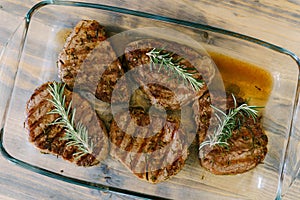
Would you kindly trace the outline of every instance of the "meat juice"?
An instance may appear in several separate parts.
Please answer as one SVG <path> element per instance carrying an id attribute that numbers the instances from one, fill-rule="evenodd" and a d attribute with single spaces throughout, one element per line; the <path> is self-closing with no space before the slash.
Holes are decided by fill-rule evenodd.
<path id="1" fill-rule="evenodd" d="M 229 92 L 231 92 L 239 96 L 250 100 L 250 104 L 261 105 L 265 105 L 272 90 L 273 82 L 271 74 L 267 71 L 261 68 L 250 63 L 245 62 L 226 55 L 221 54 L 213 52 L 209 53 L 218 68 L 221 75 L 223 79 L 225 88 Z"/>

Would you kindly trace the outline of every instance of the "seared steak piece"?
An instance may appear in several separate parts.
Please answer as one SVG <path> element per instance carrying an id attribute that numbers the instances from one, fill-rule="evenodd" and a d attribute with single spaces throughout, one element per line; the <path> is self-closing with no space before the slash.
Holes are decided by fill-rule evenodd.
<path id="1" fill-rule="evenodd" d="M 59 55 L 57 64 L 58 64 L 59 73 L 59 77 L 71 88 L 73 88 L 76 76 L 83 62 L 87 56 L 90 52 L 92 50 L 97 46 L 99 42 L 107 40 L 106 39 L 104 27 L 100 25 L 97 21 L 93 20 L 83 20 L 79 22 L 74 28 L 72 32 L 67 39 L 65 43 L 62 51 Z"/>
<path id="2" fill-rule="evenodd" d="M 211 106 L 212 105 L 213 105 L 223 111 L 227 109 L 235 107 L 234 106 L 234 101 L 231 95 L 227 93 L 218 91 L 209 91 L 207 90 L 198 100 L 198 101 L 193 103 L 193 109 L 195 113 L 195 120 L 197 124 L 197 134 L 199 137 L 199 141 L 200 143 L 204 141 L 207 136 L 208 133 L 214 131 L 218 123 L 217 118 L 213 117 L 213 110 Z M 245 102 L 243 99 L 237 96 L 235 96 L 236 100 L 238 106 Z"/>
<path id="3" fill-rule="evenodd" d="M 81 90 L 86 90 L 94 94 L 99 99 L 110 104 L 113 89 L 117 81 L 124 73 L 121 65 L 110 43 L 106 37 L 104 27 L 94 20 L 81 20 L 75 27 L 70 35 L 67 39 L 62 51 L 58 57 L 58 67 L 59 77 L 67 84 L 70 89 L 74 88 Z"/>
<path id="4" fill-rule="evenodd" d="M 163 69 L 159 70 L 154 68 L 150 69 L 150 58 L 145 54 L 149 52 L 154 48 L 160 48 L 164 47 L 168 52 L 173 53 L 174 59 L 184 58 L 179 62 L 183 67 L 193 74 L 194 78 L 204 81 L 201 73 L 210 78 L 214 77 L 214 67 L 203 57 L 190 48 L 174 43 L 164 41 L 146 40 L 142 40 L 131 43 L 125 48 L 125 60 L 128 70 L 126 76 L 128 80 L 134 80 L 133 84 L 128 81 L 122 84 L 131 89 L 131 98 L 129 102 L 130 112 L 126 111 L 120 111 L 114 114 L 113 120 L 110 127 L 111 155 L 117 159 L 138 177 L 152 183 L 157 183 L 167 179 L 176 174 L 182 169 L 189 153 L 188 149 L 195 136 L 195 128 L 192 117 L 192 108 L 187 105 L 200 97 L 208 89 L 205 81 L 201 90 L 196 92 L 187 84 L 185 84 L 182 80 L 172 79 L 168 71 Z M 189 61 L 198 65 L 201 71 L 197 71 Z M 156 110 L 164 110 L 161 112 L 153 112 Z"/>
<path id="5" fill-rule="evenodd" d="M 222 175 L 243 173 L 253 168 L 263 161 L 266 155 L 268 139 L 261 126 L 261 117 L 260 117 L 254 121 L 252 118 L 246 117 L 242 121 L 242 115 L 237 115 L 241 120 L 242 124 L 232 132 L 232 137 L 227 141 L 229 145 L 228 148 L 217 145 L 212 147 L 206 146 L 200 150 L 199 155 L 201 166 L 213 173 Z M 214 98 L 215 106 L 225 109 L 234 108 L 234 101 L 231 95 L 227 95 L 227 99 L 212 95 L 208 92 L 198 99 L 198 112 L 196 115 L 196 121 L 198 125 L 198 131 L 199 145 L 210 135 L 212 135 L 218 122 L 214 114 L 215 111 L 211 108 L 211 99 Z M 245 102 L 242 98 L 236 97 L 237 107 Z"/>
<path id="6" fill-rule="evenodd" d="M 130 87 L 131 88 L 138 88 L 132 94 L 129 104 L 130 108 L 130 112 L 127 111 L 115 113 L 110 128 L 111 150 L 111 154 L 121 162 L 138 177 L 152 183 L 157 183 L 167 179 L 176 174 L 182 169 L 189 153 L 188 149 L 195 136 L 195 132 L 191 111 L 187 105 L 195 99 L 199 98 L 207 89 L 205 82 L 200 90 L 196 92 L 188 85 L 181 80 L 171 79 L 169 72 L 163 69 L 159 70 L 154 68 L 150 69 L 150 59 L 146 54 L 154 48 L 160 48 L 164 47 L 169 53 L 178 53 L 178 49 L 181 49 L 179 53 L 173 55 L 175 60 L 182 56 L 184 58 L 180 62 L 183 67 L 193 74 L 194 78 L 203 79 L 201 75 L 189 61 L 203 66 L 205 62 L 205 69 L 202 69 L 206 76 L 213 76 L 214 70 L 212 66 L 208 66 L 204 58 L 190 48 L 181 46 L 181 45 L 164 41 L 145 40 L 141 40 L 128 45 L 125 50 L 125 61 L 129 70 L 126 75 L 128 79 L 136 81 L 138 86 Z M 152 112 L 158 108 L 164 112 Z"/>
<path id="7" fill-rule="evenodd" d="M 263 131 L 261 126 L 259 122 L 255 122 L 251 119 L 246 120 L 242 127 L 233 131 L 232 136 L 228 141 L 229 145 L 228 149 L 224 148 L 225 147 L 216 146 L 212 149 L 202 158 L 200 158 L 200 162 L 202 166 L 210 171 L 215 174 L 235 174 L 242 173 L 249 170 L 253 168 L 263 161 L 267 152 L 267 146 L 268 140 L 266 135 Z"/>
<path id="8" fill-rule="evenodd" d="M 188 148 L 194 137 L 194 134 L 186 133 L 180 126 L 180 112 L 167 113 L 166 120 L 162 117 L 163 115 L 160 111 L 152 113 L 150 122 L 150 116 L 141 109 L 136 109 L 136 108 L 131 110 L 129 115 L 127 112 L 119 113 L 115 116 L 111 126 L 110 132 L 111 148 L 111 155 L 117 159 L 138 177 L 151 183 L 157 183 L 165 180 L 178 173 L 183 167 L 188 155 Z"/>
<path id="9" fill-rule="evenodd" d="M 187 104 L 200 97 L 207 89 L 206 84 L 214 77 L 215 69 L 212 61 L 207 57 L 187 46 L 162 40 L 145 39 L 130 43 L 126 46 L 125 53 L 125 59 L 128 69 L 135 71 L 132 74 L 133 79 L 139 83 L 144 91 L 149 97 L 152 104 L 158 104 L 168 110 L 175 110 L 180 109 L 181 106 Z M 181 78 L 171 78 L 175 76 L 172 71 L 167 71 L 162 67 L 156 66 L 156 68 L 151 67 L 149 55 L 145 54 L 149 52 L 154 48 L 159 49 L 165 49 L 164 53 L 170 53 L 175 60 L 181 59 L 179 62 L 182 67 L 192 74 L 195 79 L 202 80 L 204 86 L 199 91 L 195 92 L 190 85 L 185 83 Z"/>
<path id="10" fill-rule="evenodd" d="M 96 164 L 107 156 L 109 146 L 107 132 L 103 123 L 97 116 L 88 101 L 83 98 L 79 95 L 65 88 L 64 93 L 66 99 L 66 103 L 68 106 L 72 99 L 72 109 L 76 109 L 75 122 L 76 123 L 80 121 L 88 130 L 89 134 L 89 141 L 92 141 L 94 145 L 94 150 L 93 154 L 88 154 L 83 156 L 78 159 L 74 159 L 74 153 L 79 152 L 78 148 L 73 145 L 67 146 L 66 144 L 69 140 L 62 140 L 65 134 L 64 128 L 60 125 L 50 125 L 60 116 L 57 114 L 49 114 L 47 113 L 54 109 L 54 104 L 47 100 L 52 98 L 48 90 L 51 82 L 47 82 L 36 89 L 28 101 L 26 107 L 26 116 L 25 127 L 29 133 L 29 141 L 33 143 L 37 148 L 46 153 L 50 153 L 62 156 L 65 159 L 75 163 L 81 166 L 90 166 Z"/>

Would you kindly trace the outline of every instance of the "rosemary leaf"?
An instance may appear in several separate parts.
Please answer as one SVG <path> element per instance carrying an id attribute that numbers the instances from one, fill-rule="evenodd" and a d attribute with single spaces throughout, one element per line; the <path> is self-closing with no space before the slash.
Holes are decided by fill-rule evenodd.
<path id="1" fill-rule="evenodd" d="M 165 70 L 169 72 L 169 76 L 171 72 L 176 76 L 174 77 L 179 77 L 183 80 L 185 84 L 189 83 L 195 91 L 199 91 L 203 86 L 204 85 L 202 80 L 199 80 L 193 77 L 193 73 L 188 72 L 188 69 L 185 69 L 184 66 L 179 63 L 183 58 L 180 58 L 174 61 L 173 54 L 169 53 L 163 53 L 165 49 L 159 49 L 153 48 L 153 49 L 145 54 L 150 57 L 150 71 L 154 70 L 157 63 L 159 65 L 158 72 L 164 67 Z"/>
<path id="2" fill-rule="evenodd" d="M 211 105 L 212 108 L 216 111 L 215 116 L 217 118 L 218 124 L 213 134 L 208 136 L 208 140 L 205 141 L 200 144 L 199 149 L 200 150 L 206 146 L 208 146 L 212 147 L 216 145 L 227 147 L 229 145 L 227 141 L 231 138 L 232 134 L 233 131 L 241 126 L 245 119 L 246 118 L 251 118 L 256 122 L 258 115 L 258 108 L 263 108 L 260 106 L 249 106 L 249 105 L 245 103 L 237 107 L 237 103 L 235 98 L 233 94 L 232 95 L 234 102 L 234 108 L 230 109 L 229 108 L 228 114 L 225 113 L 221 110 Z M 239 118 L 242 117 L 242 119 Z"/>
<path id="3" fill-rule="evenodd" d="M 68 141 L 66 146 L 75 146 L 78 148 L 78 152 L 74 153 L 73 156 L 77 159 L 84 155 L 93 153 L 93 144 L 88 141 L 88 132 L 87 128 L 83 126 L 82 122 L 78 122 L 75 127 L 74 121 L 75 117 L 76 109 L 72 109 L 72 100 L 66 109 L 66 97 L 64 94 L 65 84 L 59 83 L 54 82 L 53 85 L 49 84 L 49 88 L 48 90 L 52 97 L 52 99 L 47 100 L 52 103 L 56 107 L 47 114 L 58 114 L 60 117 L 50 124 L 53 125 L 57 124 L 63 126 L 65 130 L 65 135 L 62 139 Z"/>

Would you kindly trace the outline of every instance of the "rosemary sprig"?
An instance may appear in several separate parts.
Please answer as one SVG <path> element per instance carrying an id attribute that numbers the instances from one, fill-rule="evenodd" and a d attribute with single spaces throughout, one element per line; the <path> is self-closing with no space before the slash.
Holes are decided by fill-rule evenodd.
<path id="1" fill-rule="evenodd" d="M 58 114 L 60 117 L 50 124 L 53 125 L 57 124 L 63 126 L 65 130 L 65 135 L 62 139 L 67 141 L 67 147 L 72 145 L 78 147 L 78 151 L 72 155 L 77 159 L 87 154 L 92 154 L 93 150 L 93 143 L 88 141 L 88 131 L 86 127 L 80 122 L 76 123 L 76 127 L 74 121 L 75 117 L 76 109 L 71 109 L 72 105 L 72 100 L 66 108 L 66 97 L 64 94 L 65 84 L 53 82 L 53 87 L 50 83 L 48 90 L 52 97 L 52 99 L 48 99 L 54 106 L 55 108 L 47 114 Z"/>
<path id="2" fill-rule="evenodd" d="M 168 53 L 164 53 L 164 49 L 159 49 L 153 48 L 151 51 L 146 53 L 147 56 L 149 56 L 151 64 L 150 66 L 152 71 L 152 68 L 155 68 L 155 64 L 159 64 L 159 71 L 163 66 L 165 70 L 170 71 L 172 71 L 175 76 L 175 77 L 182 78 L 185 84 L 188 83 L 192 86 L 195 91 L 199 91 L 203 85 L 203 81 L 195 78 L 193 76 L 194 73 L 188 72 L 188 70 L 184 68 L 184 66 L 179 63 L 182 59 L 180 59 L 174 60 L 173 55 L 174 54 Z"/>
<path id="3" fill-rule="evenodd" d="M 255 122 L 258 116 L 258 111 L 255 109 L 259 108 L 263 108 L 259 106 L 250 106 L 246 103 L 243 104 L 238 107 L 237 108 L 237 103 L 235 98 L 233 94 L 232 95 L 234 102 L 234 108 L 230 109 L 229 108 L 228 114 L 227 114 L 221 110 L 211 105 L 211 107 L 217 112 L 221 114 L 219 116 L 216 112 L 215 115 L 219 123 L 213 134 L 214 135 L 208 135 L 208 140 L 205 141 L 201 143 L 199 149 L 201 149 L 206 146 L 208 145 L 212 147 L 216 145 L 228 147 L 229 144 L 227 143 L 228 139 L 230 139 L 232 135 L 233 130 L 241 126 L 245 117 L 252 118 Z"/>

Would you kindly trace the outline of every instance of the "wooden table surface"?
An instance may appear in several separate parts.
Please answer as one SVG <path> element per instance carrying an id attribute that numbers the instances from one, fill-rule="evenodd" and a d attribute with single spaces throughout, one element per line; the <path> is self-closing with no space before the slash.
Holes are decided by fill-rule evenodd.
<path id="1" fill-rule="evenodd" d="M 300 0 L 192 0 L 155 0 L 151 1 L 147 0 L 100 0 L 102 4 L 112 5 L 154 13 L 176 18 L 209 24 L 255 37 L 286 48 L 300 56 Z M 9 162 L 0 155 L 0 199 L 101 199 L 131 199 L 125 196 L 101 192 L 94 189 L 90 189 L 60 181 L 26 170 Z M 2 52 L 9 37 L 21 21 L 30 7 L 39 1 L 32 0 L 0 0 L 0 52 Z M 300 199 L 300 184 L 295 184 L 283 199 Z M 88 2 L 98 2 L 95 0 Z"/>

